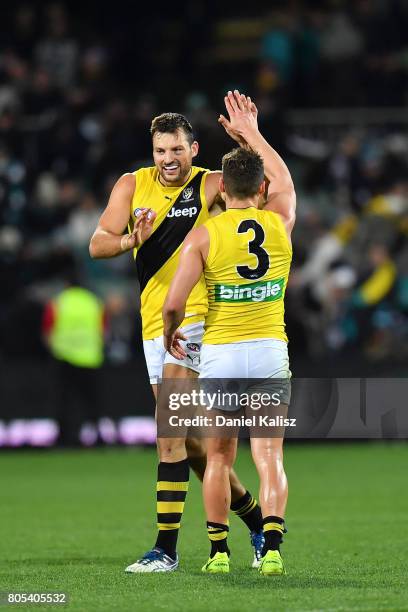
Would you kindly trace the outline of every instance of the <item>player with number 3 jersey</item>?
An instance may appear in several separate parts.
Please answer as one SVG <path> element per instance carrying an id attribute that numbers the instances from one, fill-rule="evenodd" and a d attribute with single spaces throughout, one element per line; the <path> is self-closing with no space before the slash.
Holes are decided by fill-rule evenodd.
<path id="1" fill-rule="evenodd" d="M 204 273 L 208 291 L 209 306 L 203 340 L 204 344 L 218 344 L 263 338 L 274 338 L 287 342 L 284 320 L 284 295 L 289 273 L 292 250 L 283 222 L 278 214 L 251 207 L 241 209 L 230 208 L 224 213 L 206 222 L 205 226 L 209 236 L 209 249 Z M 232 256 L 237 258 L 233 263 Z"/>
<path id="2" fill-rule="evenodd" d="M 240 133 L 250 147 L 237 149 L 224 156 L 220 190 L 228 210 L 191 232 L 184 242 L 177 271 L 170 287 L 163 309 L 165 348 L 176 358 L 182 359 L 185 355 L 177 339 L 177 330 L 184 317 L 186 303 L 191 291 L 204 273 L 208 294 L 209 308 L 206 316 L 202 350 L 200 379 L 263 379 L 272 389 L 276 378 L 279 388 L 281 412 L 286 414 L 290 396 L 290 375 L 284 319 L 284 297 L 292 257 L 291 234 L 295 219 L 295 193 L 289 171 L 283 161 L 253 127 L 246 98 L 237 97 L 230 106 L 226 102 L 232 128 Z M 260 478 L 260 500 L 265 540 L 259 572 L 264 575 L 283 575 L 285 571 L 280 551 L 287 498 L 287 481 L 283 466 L 283 432 L 273 437 L 251 437 L 251 450 Z M 208 573 L 229 573 L 228 522 L 229 492 L 228 475 L 236 457 L 237 434 L 229 438 L 211 437 L 207 440 L 207 465 L 204 478 L 204 501 L 207 517 L 207 528 L 211 546 L 210 557 L 202 569 Z M 271 184 L 264 210 L 259 210 L 259 200 L 265 193 L 264 175 Z"/>

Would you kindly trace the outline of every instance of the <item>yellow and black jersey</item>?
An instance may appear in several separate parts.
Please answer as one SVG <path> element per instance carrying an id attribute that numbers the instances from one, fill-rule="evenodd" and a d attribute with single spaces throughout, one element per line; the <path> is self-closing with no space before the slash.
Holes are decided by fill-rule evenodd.
<path id="1" fill-rule="evenodd" d="M 163 333 L 162 309 L 171 281 L 177 268 L 181 246 L 186 236 L 191 229 L 204 223 L 209 217 L 204 187 L 209 170 L 193 166 L 190 177 L 183 186 L 171 187 L 163 186 L 159 180 L 156 167 L 142 168 L 135 172 L 136 187 L 131 206 L 131 229 L 139 208 L 150 208 L 156 211 L 157 215 L 150 238 L 138 249 L 134 252 L 141 292 L 141 307 L 143 339 L 148 340 L 159 336 Z M 204 320 L 208 305 L 206 288 L 203 276 L 193 290 L 187 302 L 185 319 L 183 325 Z"/>
<path id="2" fill-rule="evenodd" d="M 210 238 L 209 251 L 206 262 L 204 272 L 208 293 L 208 313 L 205 320 L 205 331 L 203 339 L 204 344 L 218 344 L 231 343 L 253 339 L 274 338 L 287 341 L 284 319 L 284 298 L 292 257 L 292 248 L 281 217 L 276 213 L 251 207 L 242 209 L 232 208 L 205 223 Z"/>

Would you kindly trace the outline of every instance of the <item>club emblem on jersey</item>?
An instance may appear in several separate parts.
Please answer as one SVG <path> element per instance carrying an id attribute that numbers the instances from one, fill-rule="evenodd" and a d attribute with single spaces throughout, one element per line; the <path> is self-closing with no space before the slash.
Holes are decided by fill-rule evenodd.
<path id="1" fill-rule="evenodd" d="M 186 347 L 193 352 L 200 352 L 200 345 L 196 343 L 188 343 L 187 342 Z"/>
<path id="2" fill-rule="evenodd" d="M 184 189 L 182 193 L 182 201 L 188 201 L 192 199 L 192 197 L 194 189 L 192 186 L 189 186 Z"/>

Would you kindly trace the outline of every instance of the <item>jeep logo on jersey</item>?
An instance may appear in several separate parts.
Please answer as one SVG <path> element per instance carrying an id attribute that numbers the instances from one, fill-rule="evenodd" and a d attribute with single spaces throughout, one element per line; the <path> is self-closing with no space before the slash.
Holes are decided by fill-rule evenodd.
<path id="1" fill-rule="evenodd" d="M 179 217 L 187 217 L 192 218 L 196 216 L 198 212 L 197 206 L 182 205 L 181 203 L 179 204 L 175 204 L 171 209 L 167 215 L 168 218 Z"/>
<path id="2" fill-rule="evenodd" d="M 270 302 L 282 298 L 284 285 L 284 278 L 273 280 L 267 282 L 263 281 L 249 284 L 233 285 L 215 285 L 214 301 L 219 302 Z"/>
<path id="3" fill-rule="evenodd" d="M 188 201 L 192 199 L 193 192 L 194 190 L 192 186 L 189 186 L 185 188 L 182 193 L 182 200 L 180 201 Z"/>
<path id="4" fill-rule="evenodd" d="M 156 229 L 137 251 L 136 263 L 141 293 L 143 293 L 148 283 L 153 277 L 177 251 L 188 233 L 195 225 L 203 207 L 200 195 L 200 190 L 205 171 L 196 169 L 196 173 L 189 184 L 179 191 L 175 201 L 172 197 L 164 210 L 160 207 L 159 221 L 155 225 Z M 183 189 L 193 188 L 190 202 L 182 201 Z M 160 220 L 162 215 L 166 216 Z"/>

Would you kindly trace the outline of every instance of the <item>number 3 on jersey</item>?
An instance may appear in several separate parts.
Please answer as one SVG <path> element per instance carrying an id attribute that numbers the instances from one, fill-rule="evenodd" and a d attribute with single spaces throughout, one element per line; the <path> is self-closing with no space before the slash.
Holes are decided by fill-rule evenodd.
<path id="1" fill-rule="evenodd" d="M 247 219 L 242 221 L 237 229 L 238 233 L 246 233 L 251 230 L 254 232 L 254 238 L 248 242 L 248 251 L 257 257 L 258 263 L 257 268 L 252 268 L 242 265 L 236 266 L 237 273 L 242 277 L 246 279 L 258 279 L 265 275 L 269 267 L 269 256 L 265 249 L 262 248 L 265 238 L 265 233 L 263 227 L 256 221 L 252 219 Z"/>

